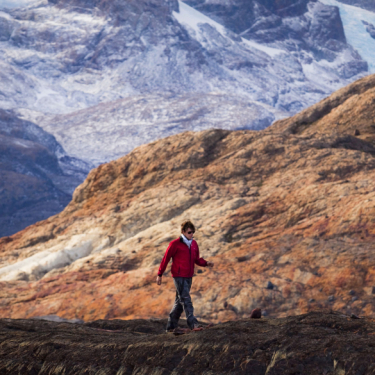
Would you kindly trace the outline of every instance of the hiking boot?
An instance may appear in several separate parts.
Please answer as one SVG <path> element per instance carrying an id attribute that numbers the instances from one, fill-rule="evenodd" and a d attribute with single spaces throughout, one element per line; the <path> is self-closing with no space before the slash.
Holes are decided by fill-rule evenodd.
<path id="1" fill-rule="evenodd" d="M 173 329 L 173 334 L 177 336 L 178 335 L 182 335 L 188 333 L 189 333 L 192 331 L 188 328 L 178 328 L 180 327 Z"/>
<path id="2" fill-rule="evenodd" d="M 197 323 L 195 323 L 192 330 L 195 331 L 199 331 L 204 330 L 204 328 L 201 324 Z"/>

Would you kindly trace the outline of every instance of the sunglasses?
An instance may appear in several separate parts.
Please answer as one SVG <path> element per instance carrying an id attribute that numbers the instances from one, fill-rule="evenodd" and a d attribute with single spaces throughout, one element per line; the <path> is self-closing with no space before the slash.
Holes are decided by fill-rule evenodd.
<path id="1" fill-rule="evenodd" d="M 195 231 L 188 231 L 187 234 L 192 234 L 193 233 L 194 235 Z"/>

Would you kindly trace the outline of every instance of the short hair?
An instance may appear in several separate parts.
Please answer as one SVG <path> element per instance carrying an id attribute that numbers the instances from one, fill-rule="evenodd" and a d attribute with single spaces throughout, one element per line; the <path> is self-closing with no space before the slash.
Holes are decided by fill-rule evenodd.
<path id="1" fill-rule="evenodd" d="M 188 228 L 189 229 L 193 230 L 195 233 L 195 227 L 193 223 L 189 220 L 186 221 L 184 221 L 181 225 L 181 232 L 186 232 Z"/>

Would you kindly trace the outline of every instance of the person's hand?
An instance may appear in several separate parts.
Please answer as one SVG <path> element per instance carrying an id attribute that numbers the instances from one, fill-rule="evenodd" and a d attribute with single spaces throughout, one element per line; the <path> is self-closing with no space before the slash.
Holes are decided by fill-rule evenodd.
<path id="1" fill-rule="evenodd" d="M 161 285 L 162 281 L 162 277 L 161 276 L 157 276 L 156 281 L 157 285 Z"/>
<path id="2" fill-rule="evenodd" d="M 212 268 L 213 266 L 214 268 L 214 263 L 210 262 L 207 262 L 207 266 Z"/>

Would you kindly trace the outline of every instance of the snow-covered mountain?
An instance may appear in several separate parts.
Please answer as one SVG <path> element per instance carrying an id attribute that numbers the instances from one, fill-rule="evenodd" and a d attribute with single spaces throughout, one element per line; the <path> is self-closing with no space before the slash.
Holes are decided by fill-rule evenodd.
<path id="1" fill-rule="evenodd" d="M 26 119 L 33 120 L 56 136 L 57 140 L 74 156 L 98 163 L 115 158 L 140 144 L 183 130 L 217 127 L 230 128 L 256 128 L 268 126 L 276 119 L 293 114 L 325 97 L 333 91 L 368 73 L 368 65 L 346 39 L 338 8 L 315 1 L 285 1 L 282 6 L 276 1 L 259 2 L 251 0 L 193 0 L 185 2 L 174 0 L 129 1 L 111 0 L 38 0 L 23 8 L 4 8 L 0 15 L 0 106 L 15 110 Z"/>

